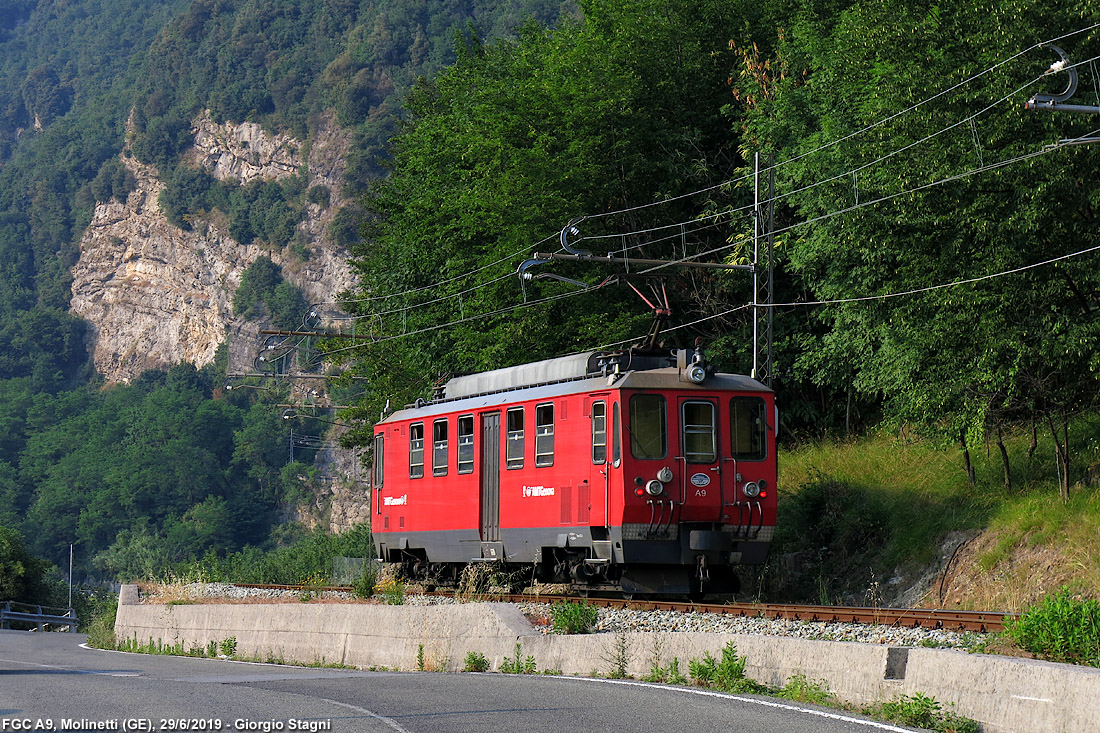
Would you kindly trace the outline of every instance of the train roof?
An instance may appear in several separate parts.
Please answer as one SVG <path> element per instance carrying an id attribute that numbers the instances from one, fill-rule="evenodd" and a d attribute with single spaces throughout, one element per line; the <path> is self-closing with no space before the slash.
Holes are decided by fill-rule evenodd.
<path id="1" fill-rule="evenodd" d="M 576 393 L 626 389 L 661 390 L 681 390 L 701 392 L 728 391 L 769 393 L 774 390 L 749 376 L 725 373 L 709 373 L 703 383 L 697 384 L 683 378 L 674 355 L 632 354 L 628 352 L 587 352 L 450 379 L 437 393 L 437 398 L 427 402 L 421 401 L 387 416 L 382 422 L 396 421 L 517 402 L 551 398 Z"/>

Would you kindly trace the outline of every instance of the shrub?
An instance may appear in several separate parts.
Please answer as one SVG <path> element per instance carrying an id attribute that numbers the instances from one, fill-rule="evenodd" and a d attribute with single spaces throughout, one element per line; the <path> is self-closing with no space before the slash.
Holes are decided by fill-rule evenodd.
<path id="1" fill-rule="evenodd" d="M 358 598 L 365 599 L 371 598 L 375 592 L 376 586 L 378 582 L 378 567 L 376 563 L 369 559 L 364 564 L 363 572 L 360 577 L 355 583 L 353 587 L 353 591 Z"/>
<path id="2" fill-rule="evenodd" d="M 594 629 L 598 619 L 598 608 L 586 602 L 580 603 L 570 602 L 568 603 L 556 604 L 551 608 L 552 626 L 554 632 L 564 634 L 576 634 L 589 633 Z"/>
<path id="3" fill-rule="evenodd" d="M 1038 604 L 1029 608 L 1017 620 L 1006 622 L 1006 634 L 1022 648 L 1050 661 L 1100 666 L 1100 603 L 1093 599 L 1076 600 L 1065 586 L 1058 594 L 1046 597 Z"/>

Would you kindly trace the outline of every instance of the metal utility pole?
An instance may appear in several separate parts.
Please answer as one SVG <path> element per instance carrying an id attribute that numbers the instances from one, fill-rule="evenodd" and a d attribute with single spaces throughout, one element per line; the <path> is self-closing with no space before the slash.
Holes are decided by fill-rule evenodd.
<path id="1" fill-rule="evenodd" d="M 771 387 L 773 374 L 772 357 L 773 327 L 773 279 L 774 271 L 773 260 L 774 238 L 774 171 L 773 158 L 769 155 L 767 163 L 768 180 L 767 185 L 766 210 L 762 211 L 760 192 L 760 153 L 754 155 L 754 199 L 753 218 L 754 226 L 753 241 L 754 245 L 753 264 L 754 321 L 753 326 L 753 364 L 751 377 Z"/>

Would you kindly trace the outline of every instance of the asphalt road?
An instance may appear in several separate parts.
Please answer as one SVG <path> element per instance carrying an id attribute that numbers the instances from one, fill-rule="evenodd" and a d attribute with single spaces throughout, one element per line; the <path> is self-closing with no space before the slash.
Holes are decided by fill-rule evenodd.
<path id="1" fill-rule="evenodd" d="M 558 733 L 572 731 L 777 733 L 784 730 L 818 733 L 870 733 L 913 730 L 766 698 L 718 694 L 704 690 L 619 681 L 493 674 L 453 674 L 378 672 L 308 668 L 112 652 L 83 648 L 83 634 L 0 631 L 0 733 L 12 730 L 271 731 L 470 732 Z"/>

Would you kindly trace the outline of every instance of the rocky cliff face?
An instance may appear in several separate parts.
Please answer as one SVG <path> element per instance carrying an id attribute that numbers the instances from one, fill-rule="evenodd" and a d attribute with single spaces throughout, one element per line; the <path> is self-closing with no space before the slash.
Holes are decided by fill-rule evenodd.
<path id="1" fill-rule="evenodd" d="M 189 231 L 170 224 L 158 207 L 158 197 L 163 188 L 156 169 L 124 155 L 122 161 L 134 174 L 138 184 L 125 203 L 99 203 L 81 242 L 81 256 L 73 271 L 71 310 L 90 323 L 90 346 L 96 368 L 111 382 L 126 382 L 145 371 L 185 361 L 200 367 L 212 361 L 218 347 L 230 334 L 249 331 L 232 313 L 232 298 L 243 272 L 261 254 L 282 266 L 285 278 L 299 288 L 310 303 L 331 303 L 336 295 L 353 284 L 346 251 L 330 243 L 324 232 L 342 203 L 339 192 L 347 136 L 330 121 L 322 125 L 306 161 L 301 156 L 302 143 L 285 134 L 272 136 L 253 123 L 218 125 L 206 114 L 194 122 L 195 144 L 186 157 L 221 180 L 278 180 L 306 168 L 309 186 L 324 184 L 333 192 L 328 206 L 312 204 L 299 228 L 308 243 L 309 256 L 306 260 L 288 251 L 275 251 L 261 244 L 242 245 L 231 238 L 215 216 Z M 249 365 L 257 344 L 238 338 L 231 345 L 231 360 Z"/>
<path id="2" fill-rule="evenodd" d="M 323 183 L 332 193 L 328 205 L 308 204 L 307 215 L 299 225 L 300 239 L 307 242 L 308 256 L 258 243 L 243 245 L 228 235 L 226 224 L 215 214 L 186 231 L 170 223 L 161 212 L 157 200 L 164 187 L 157 170 L 124 154 L 121 162 L 133 172 L 138 185 L 125 202 L 99 203 L 81 242 L 81 255 L 73 271 L 71 310 L 89 322 L 89 345 L 97 370 L 113 383 L 126 382 L 146 371 L 186 361 L 200 367 L 212 362 L 220 345 L 229 339 L 230 372 L 250 372 L 262 342 L 261 323 L 243 321 L 232 314 L 232 299 L 246 268 L 262 254 L 281 266 L 285 278 L 301 290 L 309 303 L 331 304 L 337 294 L 354 284 L 346 251 L 332 243 L 325 232 L 343 202 L 340 192 L 349 138 L 331 119 L 322 124 L 303 159 L 301 142 L 285 134 L 271 135 L 253 123 L 218 125 L 205 113 L 194 122 L 194 145 L 185 156 L 188 165 L 201 166 L 218 179 L 246 183 L 255 179 L 278 180 L 306 169 L 309 187 Z M 315 502 L 297 509 L 300 522 L 339 531 L 369 519 L 369 499 L 357 457 L 350 451 L 331 447 L 319 461 L 324 479 L 314 488 Z M 331 305 L 320 312 L 337 310 Z"/>

